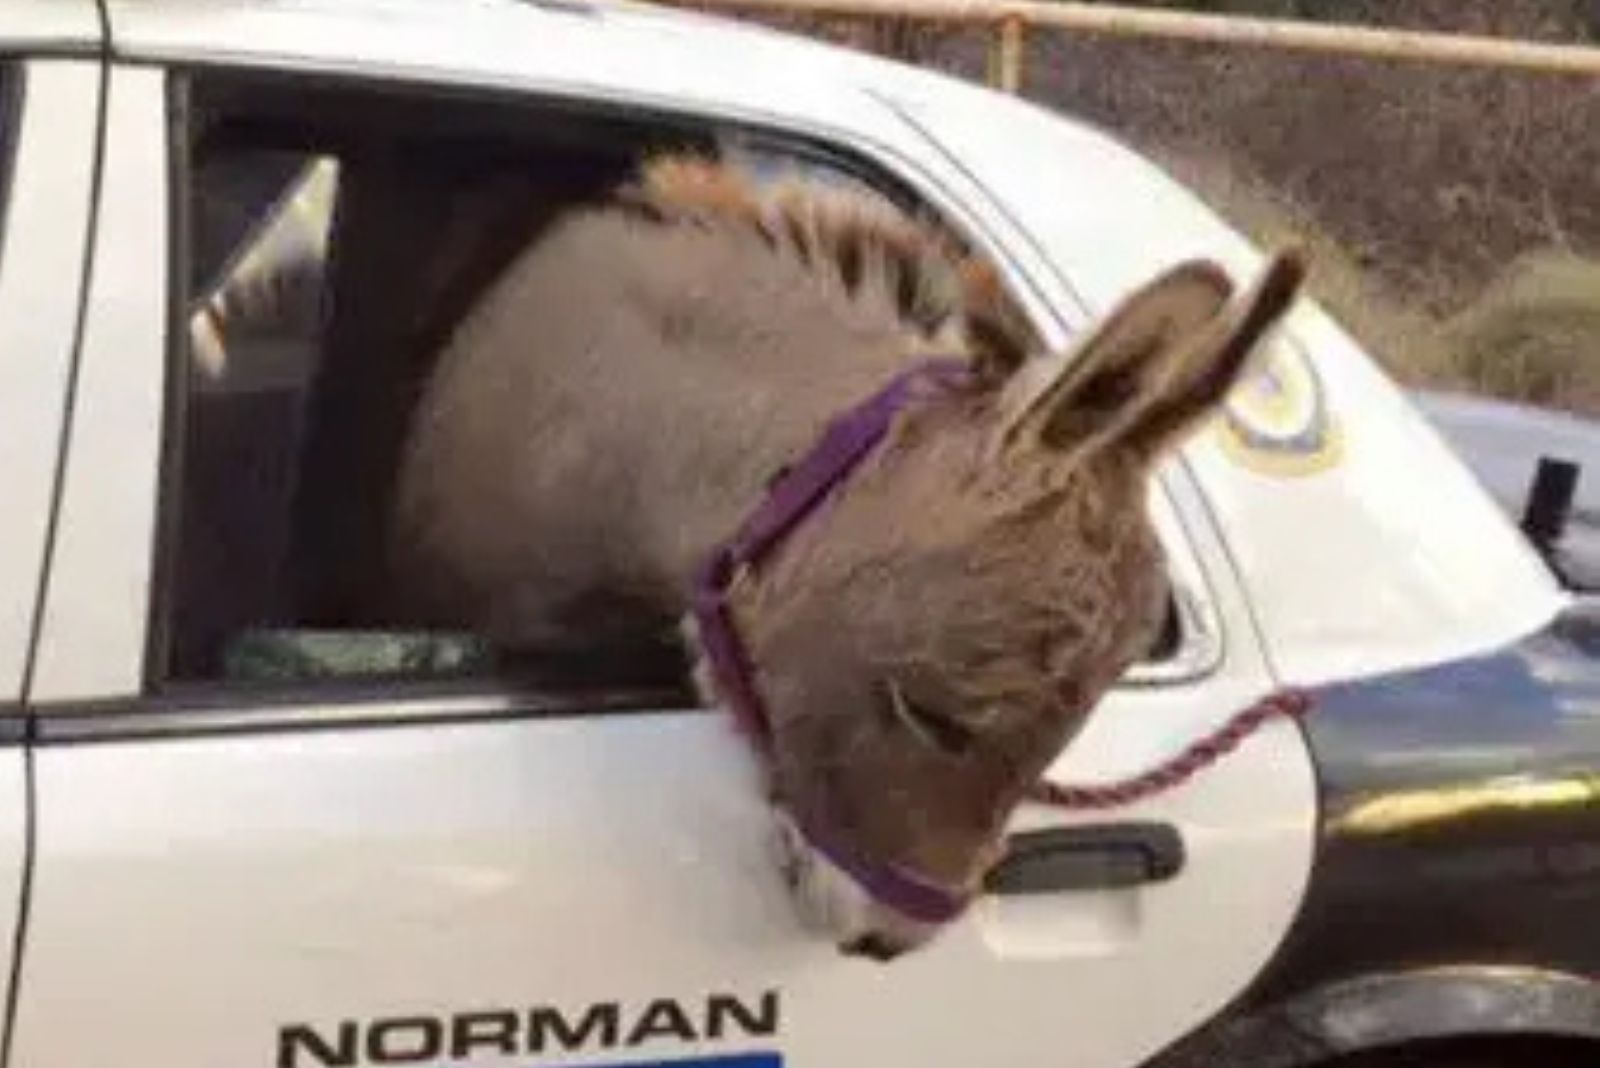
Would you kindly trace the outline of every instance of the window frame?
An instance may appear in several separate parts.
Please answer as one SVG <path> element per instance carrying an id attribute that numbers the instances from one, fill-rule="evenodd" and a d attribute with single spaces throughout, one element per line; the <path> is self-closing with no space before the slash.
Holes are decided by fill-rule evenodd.
<path id="1" fill-rule="evenodd" d="M 27 92 L 27 57 L 0 53 L 0 268 L 6 249 L 6 238 L 11 228 L 11 194 L 18 161 L 18 148 L 22 141 L 22 123 L 26 122 Z M 11 724 L 21 716 L 22 700 L 26 699 L 27 672 L 29 668 L 29 643 L 26 628 L 18 628 L 16 645 L 6 640 L 7 649 L 0 649 L 0 663 L 14 670 L 0 670 L 0 724 Z M 35 460 L 54 460 L 54 457 L 25 456 L 20 458 L 25 468 L 33 468 Z M 31 588 L 15 590 L 19 596 L 27 596 L 38 586 L 38 577 L 36 573 Z M 12 733 L 0 726 L 0 741 Z M 11 590 L 0 590 L 10 601 Z M 0 486 L 6 486 L 5 476 L 0 476 Z M 45 566 L 40 548 L 40 569 Z M 26 622 L 31 628 L 34 621 L 30 615 Z M 23 515 L 24 520 L 31 520 L 35 516 Z"/>
<path id="2" fill-rule="evenodd" d="M 95 237 L 104 100 L 98 62 L 72 49 L 44 53 L 19 41 L 0 55 L 5 74 L 4 166 L 0 184 L 0 335 L 0 420 L 4 425 L 5 470 L 0 475 L 0 496 L 10 507 L 0 569 L 0 632 L 0 742 L 12 739 L 35 705 L 48 627 L 51 567 L 64 533 L 56 518 L 67 460 L 67 443 L 77 407 L 76 372 L 88 286 L 87 262 Z"/>
<path id="3" fill-rule="evenodd" d="M 448 679 L 372 676 L 255 685 L 227 679 L 183 680 L 166 677 L 171 635 L 176 524 L 181 511 L 182 434 L 187 424 L 191 354 L 189 340 L 188 85 L 196 77 L 244 78 L 270 86 L 280 79 L 303 82 L 306 76 L 285 71 L 175 65 L 164 68 L 168 151 L 169 256 L 160 460 L 140 691 L 132 700 L 145 714 L 209 717 L 216 729 L 260 724 L 260 717 L 320 724 L 493 717 L 704 711 L 686 690 L 666 692 L 613 686 L 600 693 L 582 689 L 538 693 L 491 673 Z M 609 100 L 573 101 L 560 93 L 400 82 L 344 72 L 314 76 L 318 84 L 359 95 L 420 94 L 445 100 L 488 99 L 575 112 L 616 111 L 742 139 L 765 150 L 777 145 L 809 166 L 819 162 L 928 212 L 992 260 L 1042 337 L 1058 334 L 1061 322 L 1042 322 L 1035 306 L 1044 291 L 979 215 L 913 160 L 834 130 L 813 133 L 776 120 L 765 123 L 719 115 L 686 104 L 670 109 L 654 103 L 625 107 Z M 1195 683 L 1216 673 L 1224 661 L 1226 635 L 1212 582 L 1199 556 L 1182 507 L 1172 495 L 1163 474 L 1156 485 L 1167 501 L 1169 522 L 1158 524 L 1163 546 L 1170 556 L 1179 629 L 1178 647 L 1160 661 L 1141 661 L 1115 684 L 1115 689 L 1167 688 Z M 127 699 L 107 699 L 97 711 L 103 717 L 126 711 Z"/>

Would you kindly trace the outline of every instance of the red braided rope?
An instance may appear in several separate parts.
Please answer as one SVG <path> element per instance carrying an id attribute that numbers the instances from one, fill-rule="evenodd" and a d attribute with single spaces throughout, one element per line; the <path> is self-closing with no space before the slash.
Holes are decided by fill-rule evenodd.
<path id="1" fill-rule="evenodd" d="M 1312 706 L 1311 696 L 1300 690 L 1287 690 L 1267 696 L 1236 714 L 1219 728 L 1153 769 L 1117 782 L 1092 786 L 1070 786 L 1044 780 L 1035 785 L 1028 796 L 1030 800 L 1062 808 L 1091 809 L 1122 807 L 1177 787 L 1233 750 L 1245 739 L 1272 720 L 1280 718 L 1293 719 L 1305 715 Z"/>

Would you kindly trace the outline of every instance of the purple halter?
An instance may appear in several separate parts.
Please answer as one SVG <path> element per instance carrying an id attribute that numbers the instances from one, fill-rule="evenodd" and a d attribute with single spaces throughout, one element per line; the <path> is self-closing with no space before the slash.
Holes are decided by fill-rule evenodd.
<path id="1" fill-rule="evenodd" d="M 953 360 L 929 360 L 897 375 L 881 390 L 835 419 L 805 457 L 781 473 L 769 487 L 767 496 L 731 539 L 712 549 L 695 575 L 691 603 L 701 645 L 723 700 L 763 752 L 770 753 L 771 729 L 766 707 L 756 688 L 752 668 L 727 608 L 726 591 L 741 570 L 756 566 L 836 489 L 881 441 L 918 379 L 929 379 L 943 386 L 957 386 L 969 380 L 966 364 Z M 799 827 L 806 839 L 876 899 L 917 921 L 931 924 L 949 922 L 966 908 L 965 898 L 893 865 L 878 865 L 853 854 L 832 836 L 814 827 Z"/>

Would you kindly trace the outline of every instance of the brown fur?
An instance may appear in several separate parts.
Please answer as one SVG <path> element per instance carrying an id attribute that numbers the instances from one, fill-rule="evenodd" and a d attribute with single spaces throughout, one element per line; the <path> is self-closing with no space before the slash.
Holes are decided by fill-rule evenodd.
<path id="1" fill-rule="evenodd" d="M 636 186 L 622 194 L 625 201 L 653 213 L 657 219 L 749 230 L 775 252 L 792 256 L 853 294 L 864 291 L 890 300 L 896 316 L 932 338 L 950 324 L 962 329 L 967 351 L 979 371 L 998 380 L 1017 368 L 1038 343 L 1023 313 L 1010 298 L 992 266 L 960 245 L 950 233 L 905 216 L 886 202 L 787 180 L 763 197 L 747 177 L 712 160 L 670 154 L 647 163 Z"/>
<path id="2" fill-rule="evenodd" d="M 1231 303 L 1232 285 L 1215 266 L 1185 263 L 1132 295 L 1061 359 L 1038 352 L 994 277 L 942 236 L 871 198 L 789 182 L 771 190 L 703 160 L 657 160 L 613 205 L 571 214 L 522 255 L 466 321 L 444 354 L 414 423 L 400 482 L 394 583 L 428 621 L 477 627 L 512 645 L 591 641 L 646 618 L 665 628 L 683 612 L 692 565 L 756 503 L 770 475 L 805 449 L 827 420 L 913 360 L 933 353 L 964 357 L 981 373 L 972 389 L 914 399 L 878 450 L 765 567 L 736 584 L 731 602 L 774 721 L 774 796 L 797 815 L 829 826 L 860 850 L 957 887 L 977 880 L 1011 809 L 1156 630 L 1166 577 L 1146 508 L 1150 470 L 1219 404 L 1255 345 L 1295 296 L 1298 261 L 1278 258 L 1254 293 Z M 605 609 L 618 596 L 638 611 L 623 621 Z"/>

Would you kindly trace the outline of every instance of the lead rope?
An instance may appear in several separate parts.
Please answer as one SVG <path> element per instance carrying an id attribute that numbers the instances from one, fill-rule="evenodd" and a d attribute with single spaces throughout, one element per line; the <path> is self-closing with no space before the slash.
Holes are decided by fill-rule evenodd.
<path id="1" fill-rule="evenodd" d="M 1039 803 L 1066 809 L 1100 809 L 1124 807 L 1179 786 L 1233 750 L 1248 737 L 1274 719 L 1300 719 L 1313 707 L 1309 693 L 1291 689 L 1271 694 L 1237 713 L 1218 729 L 1197 741 L 1175 756 L 1150 770 L 1120 781 L 1094 786 L 1072 786 L 1042 780 L 1031 789 L 1028 798 Z"/>

